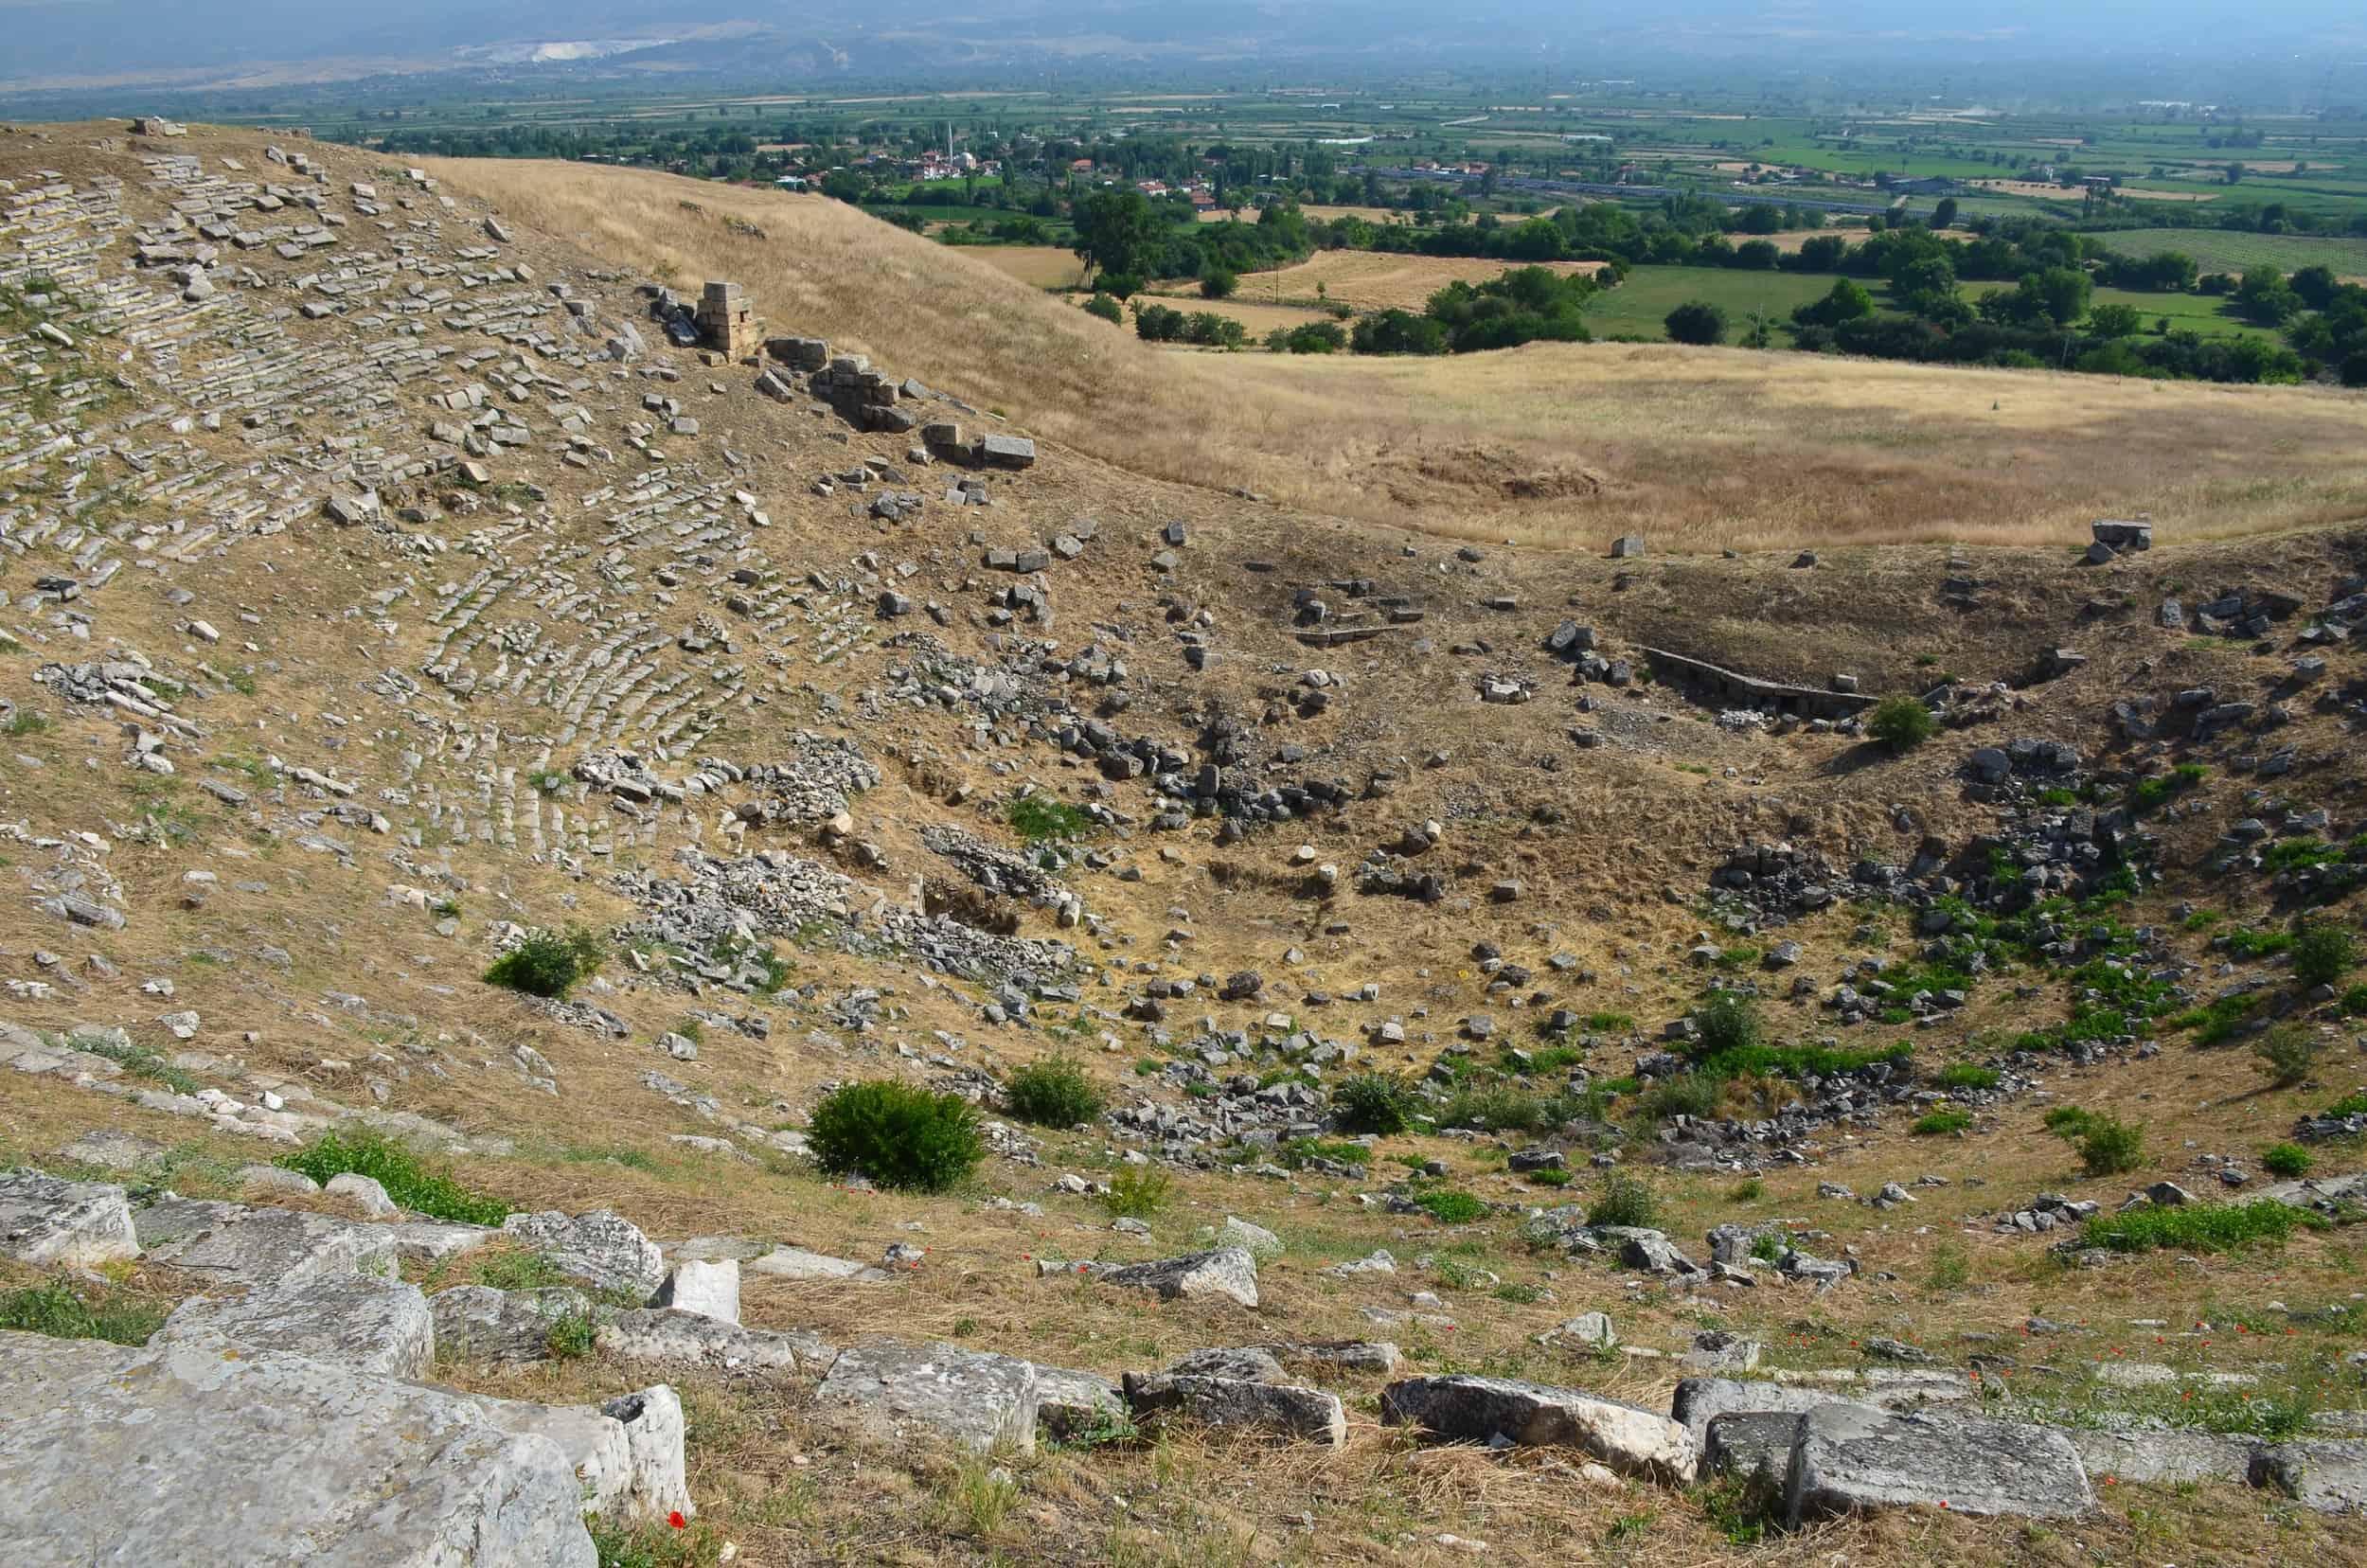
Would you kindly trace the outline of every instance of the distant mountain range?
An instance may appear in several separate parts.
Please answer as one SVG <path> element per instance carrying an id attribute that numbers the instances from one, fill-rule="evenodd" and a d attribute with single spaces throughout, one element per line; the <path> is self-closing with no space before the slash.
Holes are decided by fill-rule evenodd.
<path id="1" fill-rule="evenodd" d="M 2098 51 L 2079 68 L 2109 71 L 2154 63 L 2209 70 L 2238 51 L 2261 59 L 2306 42 L 2308 71 L 2341 65 L 2367 79 L 2367 23 L 2351 0 L 2290 0 L 2265 13 L 2177 0 L 1996 0 L 1975 11 L 1935 16 L 1902 0 L 1680 0 L 1653 9 L 1537 0 L 1216 0 L 1182 6 L 1141 0 L 1009 0 L 894 10 L 841 0 L 792 6 L 750 0 L 396 0 L 375 8 L 291 0 L 0 0 L 0 91 L 127 87 L 214 91 L 422 73 L 546 73 L 555 80 L 873 80 L 1216 69 L 1250 80 L 1326 64 L 1408 71 L 1492 61 L 1561 70 L 1609 69 L 1646 61 L 1759 62 L 1771 67 L 1881 58 L 1996 63 L 2006 56 L 2043 58 L 2061 68 L 2066 48 Z"/>

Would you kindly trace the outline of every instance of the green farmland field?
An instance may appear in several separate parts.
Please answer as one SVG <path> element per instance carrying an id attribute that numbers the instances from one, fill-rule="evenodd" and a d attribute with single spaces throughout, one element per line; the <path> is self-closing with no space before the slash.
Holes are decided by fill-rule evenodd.
<path id="1" fill-rule="evenodd" d="M 2119 255 L 2143 258 L 2162 251 L 2180 251 L 2194 258 L 2201 271 L 2238 274 L 2251 266 L 2269 263 L 2288 274 L 2313 264 L 2326 264 L 2338 276 L 2367 277 L 2367 240 L 2263 234 L 2234 230 L 2179 228 L 2154 228 L 2104 233 L 2095 237 Z"/>
<path id="2" fill-rule="evenodd" d="M 1832 275 L 1668 266 L 1644 266 L 1631 270 L 1621 284 L 1589 302 L 1586 314 L 1589 327 L 1596 338 L 1631 337 L 1664 341 L 1664 316 L 1677 306 L 1696 299 L 1723 308 L 1731 324 L 1730 337 L 1740 332 L 1751 311 L 1764 312 L 1771 321 L 1786 321 L 1794 308 L 1826 294 L 1837 278 Z M 1865 279 L 1879 305 L 1887 305 L 1887 291 L 1878 279 Z"/>

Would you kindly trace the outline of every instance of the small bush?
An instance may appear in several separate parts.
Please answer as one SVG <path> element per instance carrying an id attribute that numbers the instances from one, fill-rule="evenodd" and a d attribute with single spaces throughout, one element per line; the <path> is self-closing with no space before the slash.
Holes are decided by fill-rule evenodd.
<path id="1" fill-rule="evenodd" d="M 1948 1066 L 1937 1075 L 1935 1081 L 1939 1087 L 1951 1090 L 1989 1090 L 1998 1088 L 2002 1077 L 1996 1070 L 1967 1062 L 1956 1062 Z"/>
<path id="2" fill-rule="evenodd" d="M 1909 1130 L 1913 1135 L 1924 1136 L 1949 1135 L 1964 1131 L 1971 1127 L 1974 1118 L 1967 1112 L 1953 1110 L 1942 1110 L 1930 1113 L 1915 1121 Z"/>
<path id="3" fill-rule="evenodd" d="M 1612 1225 L 1646 1228 L 1653 1226 L 1659 1212 L 1659 1199 L 1653 1189 L 1643 1180 L 1628 1173 L 1614 1171 L 1606 1180 L 1587 1212 L 1587 1224 L 1592 1225 Z"/>
<path id="4" fill-rule="evenodd" d="M 2288 1088 L 2305 1082 L 2316 1065 L 2322 1043 L 2312 1029 L 2288 1024 L 2270 1030 L 2254 1042 L 2253 1051 L 2274 1087 Z"/>
<path id="5" fill-rule="evenodd" d="M 970 1175 L 985 1154 L 974 1108 L 955 1095 L 933 1093 L 888 1078 L 846 1084 L 823 1098 L 811 1114 L 810 1139 L 818 1166 L 833 1175 L 860 1172 L 884 1187 L 933 1192 L 946 1190 Z"/>
<path id="6" fill-rule="evenodd" d="M 1006 818 L 1016 832 L 1031 843 L 1079 838 L 1085 835 L 1093 825 L 1091 817 L 1080 808 L 1040 794 L 1029 794 L 1011 801 Z"/>
<path id="7" fill-rule="evenodd" d="M 1766 1187 L 1763 1180 L 1757 1177 L 1750 1177 L 1737 1184 L 1727 1192 L 1728 1201 L 1738 1203 L 1757 1203 L 1766 1196 Z"/>
<path id="8" fill-rule="evenodd" d="M 2357 964 L 2356 947 L 2349 930 L 2338 924 L 2323 920 L 2308 923 L 2296 935 L 2291 949 L 2293 973 L 2302 982 L 2311 985 L 2331 985 Z"/>
<path id="9" fill-rule="evenodd" d="M 2341 1118 L 2357 1114 L 2367 1114 L 2367 1092 L 2350 1094 L 2333 1104 L 2321 1114 L 2326 1118 Z"/>
<path id="10" fill-rule="evenodd" d="M 1566 1186 L 1572 1179 L 1569 1170 L 1561 1167 L 1538 1167 L 1525 1172 L 1525 1179 L 1534 1185 L 1557 1188 Z"/>
<path id="11" fill-rule="evenodd" d="M 1664 317 L 1664 330 L 1671 342 L 1695 346 L 1713 346 L 1722 342 L 1728 329 L 1728 321 L 1724 311 L 1715 304 L 1696 300 L 1682 303 Z"/>
<path id="12" fill-rule="evenodd" d="M 1105 293 L 1096 293 L 1083 307 L 1086 312 L 1115 325 L 1122 325 L 1124 320 L 1124 309 L 1116 297 Z"/>
<path id="13" fill-rule="evenodd" d="M 1361 1167 L 1369 1162 L 1369 1151 L 1361 1145 L 1335 1140 L 1303 1137 L 1283 1144 L 1277 1153 L 1278 1162 L 1290 1169 L 1303 1169 L 1312 1161 L 1320 1159 L 1341 1165 Z"/>
<path id="14" fill-rule="evenodd" d="M 1486 1204 L 1471 1195 L 1450 1189 L 1438 1189 L 1415 1195 L 1411 1200 L 1443 1224 L 1460 1224 L 1473 1222 L 1486 1214 Z"/>
<path id="15" fill-rule="evenodd" d="M 2265 1198 L 2243 1204 L 2190 1204 L 2140 1207 L 2110 1216 L 2099 1216 L 2088 1221 L 2082 1241 L 2087 1246 L 2129 1253 L 2160 1249 L 2212 1253 L 2231 1251 L 2258 1242 L 2282 1243 L 2296 1228 L 2311 1221 L 2305 1212 Z"/>
<path id="16" fill-rule="evenodd" d="M 1440 1126 L 1475 1128 L 1486 1131 L 1534 1132 L 1555 1128 L 1570 1118 L 1567 1106 L 1558 1097 L 1530 1094 L 1508 1086 L 1465 1090 L 1452 1096 L 1438 1113 Z"/>
<path id="17" fill-rule="evenodd" d="M 1113 1218 L 1149 1219 L 1166 1206 L 1171 1195 L 1172 1181 L 1166 1172 L 1149 1166 L 1129 1166 L 1123 1167 L 1112 1177 L 1101 1202 Z"/>
<path id="18" fill-rule="evenodd" d="M 445 1171 L 430 1170 L 409 1149 L 375 1133 L 329 1131 L 311 1145 L 276 1162 L 280 1167 L 297 1171 L 323 1185 L 335 1176 L 353 1172 L 376 1180 L 400 1207 L 449 1222 L 498 1226 L 512 1211 L 507 1203 L 472 1193 Z"/>
<path id="19" fill-rule="evenodd" d="M 2259 1163 L 2270 1173 L 2287 1179 L 2295 1179 L 2305 1176 L 2315 1162 L 2308 1150 L 2292 1142 L 2284 1141 L 2270 1146 L 2262 1151 Z"/>
<path id="20" fill-rule="evenodd" d="M 1039 1060 L 1012 1073 L 1006 1085 L 1006 1100 L 1010 1115 L 1040 1125 L 1066 1128 L 1096 1120 L 1105 1106 L 1103 1096 L 1077 1061 L 1064 1056 Z"/>
<path id="21" fill-rule="evenodd" d="M 1346 1078 L 1332 1091 L 1331 1103 L 1335 1117 L 1344 1129 L 1356 1132 L 1387 1135 L 1403 1131 L 1410 1123 L 1414 1096 L 1411 1089 L 1399 1079 L 1381 1073 L 1364 1073 Z"/>
<path id="22" fill-rule="evenodd" d="M 1935 1248 L 1927 1280 L 1928 1287 L 1934 1292 L 1946 1292 L 1963 1289 L 1970 1280 L 1969 1258 L 1962 1246 L 1952 1242 L 1944 1241 Z"/>
<path id="23" fill-rule="evenodd" d="M 1887 698 L 1876 706 L 1867 722 L 1867 732 L 1875 739 L 1886 744 L 1895 753 L 1904 753 L 1917 746 L 1936 733 L 1938 722 L 1919 699 L 1902 694 Z"/>
<path id="24" fill-rule="evenodd" d="M 563 932 L 533 930 L 515 947 L 496 958 L 482 975 L 486 983 L 542 998 L 563 999 L 575 986 L 597 972 L 607 954 L 598 935 L 582 926 L 570 926 Z"/>
<path id="25" fill-rule="evenodd" d="M 1687 1072 L 1656 1082 L 1639 1097 L 1640 1114 L 1655 1122 L 1664 1121 L 1681 1114 L 1696 1117 L 1707 1117 L 1715 1114 L 1719 1104 L 1719 1090 L 1716 1081 L 1697 1073 Z"/>
<path id="26" fill-rule="evenodd" d="M 579 1360 L 589 1354 L 594 1346 L 597 1326 L 594 1318 L 586 1312 L 569 1312 L 552 1319 L 545 1335 L 545 1349 L 551 1359 L 560 1361 Z"/>
<path id="27" fill-rule="evenodd" d="M 2065 1105 L 2052 1108 L 2044 1114 L 2043 1123 L 2045 1129 L 2068 1139 L 2074 1139 L 2085 1131 L 2091 1119 L 2091 1114 L 2078 1107 Z"/>
<path id="28" fill-rule="evenodd" d="M 1200 288 L 1202 297 L 1211 300 L 1220 300 L 1228 297 L 1236 292 L 1238 280 L 1237 275 L 1225 269 L 1213 267 L 1201 275 Z"/>
<path id="29" fill-rule="evenodd" d="M 568 1276 L 543 1253 L 510 1245 L 503 1245 L 486 1249 L 478 1256 L 472 1272 L 475 1283 L 507 1292 L 529 1291 L 568 1285 Z"/>
<path id="30" fill-rule="evenodd" d="M 1731 1051 L 1744 1051 L 1759 1046 L 1763 1042 L 1764 1029 L 1753 1000 L 1738 994 L 1721 991 L 1695 1016 L 1700 1036 L 1696 1054 L 1705 1057 Z"/>
<path id="31" fill-rule="evenodd" d="M 2075 1144 L 2085 1172 L 2092 1177 L 2134 1171 L 2143 1163 L 2144 1127 L 2107 1115 L 2091 1115 Z"/>
<path id="32" fill-rule="evenodd" d="M 2367 1016 L 2367 984 L 2353 987 L 2342 994 L 2338 1003 L 2340 1011 L 2347 1017 L 2358 1017 Z"/>

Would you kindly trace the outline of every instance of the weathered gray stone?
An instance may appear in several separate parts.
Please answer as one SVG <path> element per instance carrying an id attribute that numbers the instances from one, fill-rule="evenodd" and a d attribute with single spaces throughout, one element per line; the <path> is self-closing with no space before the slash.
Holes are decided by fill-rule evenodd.
<path id="1" fill-rule="evenodd" d="M 685 1425 L 679 1399 L 669 1386 L 658 1385 L 609 1401 L 601 1406 L 546 1406 L 523 1401 L 485 1399 L 476 1400 L 492 1425 L 520 1436 L 536 1435 L 553 1442 L 572 1465 L 579 1487 L 583 1510 L 612 1523 L 630 1525 L 662 1524 L 677 1510 L 687 1516 L 695 1510 L 687 1492 L 684 1448 Z"/>
<path id="2" fill-rule="evenodd" d="M 114 1171 L 135 1171 L 150 1168 L 166 1154 L 166 1146 L 157 1141 L 112 1129 L 92 1129 L 56 1150 L 60 1159 Z"/>
<path id="3" fill-rule="evenodd" d="M 780 1246 L 744 1261 L 745 1272 L 789 1280 L 837 1279 L 866 1283 L 883 1282 L 890 1276 L 879 1268 L 845 1259 L 829 1256 L 792 1246 Z"/>
<path id="4" fill-rule="evenodd" d="M 571 1218 L 558 1211 L 511 1215 L 501 1228 L 547 1258 L 561 1273 L 596 1290 L 617 1291 L 644 1300 L 654 1292 L 666 1275 L 662 1251 L 628 1221 L 605 1209 Z"/>
<path id="5" fill-rule="evenodd" d="M 685 1259 L 675 1264 L 650 1305 L 697 1314 L 733 1325 L 739 1323 L 739 1262 L 729 1258 L 711 1260 Z"/>
<path id="6" fill-rule="evenodd" d="M 612 1359 L 659 1364 L 685 1364 L 735 1372 L 800 1371 L 817 1375 L 829 1367 L 837 1352 L 815 1336 L 751 1328 L 699 1314 L 667 1309 L 646 1309 L 616 1313 L 602 1320 L 595 1335 L 596 1348 Z"/>
<path id="7" fill-rule="evenodd" d="M 166 1199 L 134 1212 L 133 1222 L 144 1252 L 150 1258 L 217 1282 L 249 1285 L 293 1284 L 356 1273 L 395 1277 L 396 1251 L 389 1229 L 307 1212 L 192 1200 Z"/>
<path id="8" fill-rule="evenodd" d="M 1073 1442 L 1121 1424 L 1129 1417 L 1123 1389 L 1095 1374 L 1038 1364 L 1036 1368 L 1039 1423 L 1055 1441 Z"/>
<path id="9" fill-rule="evenodd" d="M 1337 1448 L 1345 1442 L 1344 1414 L 1338 1398 L 1319 1390 L 1239 1378 L 1166 1374 L 1145 1376 L 1130 1373 L 1123 1380 L 1127 1403 L 1137 1422 L 1152 1430 L 1171 1418 L 1220 1429 L 1269 1433 Z"/>
<path id="10" fill-rule="evenodd" d="M 1285 1375 L 1279 1361 L 1269 1351 L 1261 1347 L 1210 1348 L 1191 1352 L 1172 1363 L 1166 1370 L 1168 1375 L 1212 1377 L 1279 1383 L 1284 1381 Z"/>
<path id="11" fill-rule="evenodd" d="M 1797 1415 L 1830 1404 L 1851 1402 L 1833 1392 L 1818 1387 L 1712 1377 L 1684 1378 L 1678 1384 L 1672 1399 L 1671 1416 L 1699 1440 L 1704 1440 L 1709 1423 L 1718 1416 L 1735 1413 Z"/>
<path id="12" fill-rule="evenodd" d="M 1711 1417 L 1701 1440 L 1701 1469 L 1703 1474 L 1734 1477 L 1779 1487 L 1785 1482 L 1802 1417 L 1799 1414 L 1766 1412 L 1735 1412 Z"/>
<path id="13" fill-rule="evenodd" d="M 2069 1429 L 2065 1432 L 2091 1478 L 2151 1485 L 2165 1485 L 2216 1480 L 2243 1481 L 2249 1479 L 2257 1441 L 2201 1431 L 2143 1431 L 2120 1433 L 2085 1429 Z"/>
<path id="14" fill-rule="evenodd" d="M 2073 1518 L 2093 1506 L 2093 1496 L 2078 1454 L 2063 1434 L 2049 1428 L 1984 1419 L 1878 1413 L 1860 1406 L 1827 1405 L 1804 1415 L 1786 1483 L 1785 1513 L 1791 1523 L 1849 1512 L 1921 1505 L 1963 1513 L 2043 1518 Z"/>
<path id="15" fill-rule="evenodd" d="M 468 1362 L 519 1363 L 549 1359 L 551 1331 L 563 1318 L 590 1316 L 592 1302 L 581 1291 L 567 1287 L 508 1292 L 479 1285 L 465 1285 L 440 1291 L 427 1302 L 436 1341 L 448 1355 Z"/>
<path id="16" fill-rule="evenodd" d="M 1453 1441 L 1486 1442 L 1500 1434 L 1519 1445 L 1577 1447 L 1622 1474 L 1647 1476 L 1675 1484 L 1691 1484 L 1698 1470 L 1699 1448 L 1691 1433 L 1668 1417 L 1576 1390 L 1470 1374 L 1411 1379 L 1390 1384 L 1381 1395 L 1382 1422 L 1417 1426 L 1430 1435 Z"/>
<path id="17" fill-rule="evenodd" d="M 355 1172 L 344 1172 L 329 1178 L 322 1189 L 329 1194 L 344 1198 L 356 1204 L 367 1219 L 387 1219 L 402 1212 L 377 1180 Z"/>
<path id="18" fill-rule="evenodd" d="M 925 1428 L 980 1452 L 1006 1442 L 1024 1452 L 1033 1452 L 1039 1399 L 1035 1368 L 1031 1363 L 940 1343 L 924 1345 L 881 1339 L 843 1349 L 815 1395 L 815 1408 L 826 1416 L 881 1435 L 902 1438 Z"/>
<path id="19" fill-rule="evenodd" d="M 302 1355 L 370 1375 L 410 1379 L 426 1377 L 435 1360 L 436 1332 L 427 1299 L 415 1285 L 362 1274 L 347 1274 L 289 1286 L 267 1286 L 232 1300 L 195 1296 L 176 1307 L 159 1331 L 164 1341 L 218 1337 L 258 1348 Z"/>
<path id="20" fill-rule="evenodd" d="M 1224 1248 L 1110 1270 L 1099 1274 L 1102 1283 L 1155 1291 L 1162 1299 L 1220 1297 L 1253 1309 L 1258 1305 L 1256 1260 L 1248 1250 L 1240 1248 Z"/>
<path id="21" fill-rule="evenodd" d="M 0 1332 L 0 1535 L 20 1568 L 234 1563 L 256 1568 L 596 1568 L 577 1478 L 561 1451 L 545 1437 L 512 1435 L 489 1419 L 481 1401 L 345 1370 L 306 1358 L 195 1338 L 140 1349 Z"/>
<path id="22" fill-rule="evenodd" d="M 22 1171 L 0 1176 L 0 1256 L 28 1264 L 88 1267 L 134 1257 L 140 1249 L 124 1188 L 111 1185 L 69 1182 L 34 1172 Z"/>
<path id="23" fill-rule="evenodd" d="M 2255 1486 L 2274 1488 L 2315 1511 L 2340 1514 L 2367 1514 L 2367 1439 L 2313 1439 L 2263 1447 L 2251 1457 L 2250 1477 Z"/>

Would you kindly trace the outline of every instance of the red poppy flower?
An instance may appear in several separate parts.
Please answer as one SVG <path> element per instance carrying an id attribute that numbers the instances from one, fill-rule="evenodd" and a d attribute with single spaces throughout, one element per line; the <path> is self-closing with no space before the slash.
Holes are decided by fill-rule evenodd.
<path id="1" fill-rule="evenodd" d="M 686 1521 L 685 1515 L 679 1510 L 669 1511 L 667 1522 L 671 1527 L 678 1530 L 686 1528 Z"/>

